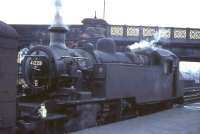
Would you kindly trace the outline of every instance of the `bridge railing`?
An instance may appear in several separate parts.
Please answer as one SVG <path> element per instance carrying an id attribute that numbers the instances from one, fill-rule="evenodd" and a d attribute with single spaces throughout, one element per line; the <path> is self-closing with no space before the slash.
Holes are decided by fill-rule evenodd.
<path id="1" fill-rule="evenodd" d="M 181 40 L 182 41 L 189 40 L 189 41 L 193 40 L 200 41 L 200 29 L 183 28 L 165 27 L 157 27 L 141 26 L 137 26 L 119 25 L 110 25 L 108 28 L 108 36 L 112 37 L 112 38 L 120 40 L 120 39 L 127 40 L 139 41 L 142 40 L 150 40 L 155 39 L 155 37 L 165 40 L 169 40 L 173 41 L 173 40 L 177 41 Z"/>

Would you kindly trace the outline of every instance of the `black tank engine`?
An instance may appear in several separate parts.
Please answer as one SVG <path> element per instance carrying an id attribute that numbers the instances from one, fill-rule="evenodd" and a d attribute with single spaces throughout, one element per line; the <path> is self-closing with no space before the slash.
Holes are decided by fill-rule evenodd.
<path id="1" fill-rule="evenodd" d="M 161 48 L 147 47 L 124 52 L 117 52 L 115 42 L 109 38 L 105 38 L 99 39 L 95 45 L 87 43 L 80 48 L 69 49 L 65 44 L 65 33 L 68 30 L 62 25 L 54 25 L 50 27 L 50 46 L 36 46 L 30 49 L 23 62 L 22 68 L 24 80 L 27 86 L 19 91 L 21 95 L 19 98 L 19 117 L 22 121 L 18 123 L 22 126 L 24 132 L 34 131 L 38 127 L 42 131 L 44 131 L 39 124 L 42 122 L 47 122 L 48 130 L 49 132 L 53 128 L 57 134 L 59 130 L 71 131 L 82 128 L 89 127 L 106 122 L 134 116 L 138 113 L 138 106 L 149 103 L 164 103 L 174 102 L 182 99 L 183 93 L 182 89 L 179 88 L 178 75 L 178 59 L 174 54 L 167 50 Z"/>

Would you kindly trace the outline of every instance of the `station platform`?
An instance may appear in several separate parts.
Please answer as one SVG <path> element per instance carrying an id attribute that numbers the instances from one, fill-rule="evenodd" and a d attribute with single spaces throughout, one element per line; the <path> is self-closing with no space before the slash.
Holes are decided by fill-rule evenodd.
<path id="1" fill-rule="evenodd" d="M 115 123 L 97 127 L 86 129 L 79 131 L 71 133 L 69 134 L 200 134 L 200 102 L 195 102 L 197 103 L 186 104 L 182 106 L 175 107 L 175 108 L 156 113 L 127 120 Z"/>

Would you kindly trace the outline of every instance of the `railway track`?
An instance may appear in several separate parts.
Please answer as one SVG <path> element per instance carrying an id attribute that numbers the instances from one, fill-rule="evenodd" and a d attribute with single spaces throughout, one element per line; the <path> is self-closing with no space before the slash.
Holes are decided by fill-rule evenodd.
<path id="1" fill-rule="evenodd" d="M 184 88 L 184 102 L 192 102 L 200 100 L 200 87 L 186 87 L 188 88 Z"/>

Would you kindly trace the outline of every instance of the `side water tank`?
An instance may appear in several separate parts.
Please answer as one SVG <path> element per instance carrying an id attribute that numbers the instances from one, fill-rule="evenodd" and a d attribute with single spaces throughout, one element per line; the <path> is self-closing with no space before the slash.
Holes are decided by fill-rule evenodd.
<path id="1" fill-rule="evenodd" d="M 16 89 L 17 69 L 17 55 L 18 49 L 17 49 L 19 45 L 18 42 L 18 35 L 15 29 L 0 21 L 0 134 L 13 134 L 15 133 L 16 115 Z"/>

